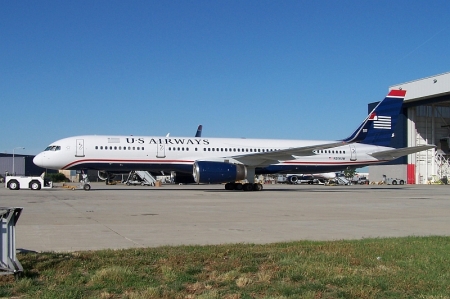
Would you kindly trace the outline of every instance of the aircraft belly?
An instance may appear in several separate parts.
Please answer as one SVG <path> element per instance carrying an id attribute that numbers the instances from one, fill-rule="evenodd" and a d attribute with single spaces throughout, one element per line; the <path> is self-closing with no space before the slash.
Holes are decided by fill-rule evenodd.
<path id="1" fill-rule="evenodd" d="M 176 171 L 188 173 L 192 173 L 192 169 L 193 165 L 190 163 L 156 163 L 130 162 L 126 163 L 114 162 L 105 162 L 93 161 L 81 162 L 80 162 L 64 168 L 68 170 L 101 170 L 115 172 L 113 171 L 119 172 L 135 170 L 150 171 L 154 172 L 167 171 Z"/>

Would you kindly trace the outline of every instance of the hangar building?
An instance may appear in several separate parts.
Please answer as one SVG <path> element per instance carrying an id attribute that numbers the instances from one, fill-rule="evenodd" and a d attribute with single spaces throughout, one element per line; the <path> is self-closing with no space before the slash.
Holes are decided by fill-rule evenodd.
<path id="1" fill-rule="evenodd" d="M 397 89 L 407 90 L 403 105 L 403 110 L 397 124 L 391 146 L 398 148 L 428 144 L 434 144 L 437 148 L 409 155 L 384 164 L 369 167 L 370 181 L 381 181 L 383 176 L 403 179 L 409 184 L 425 184 L 446 177 L 450 179 L 450 72 L 390 86 L 388 90 Z M 374 106 L 378 103 L 370 103 L 369 112 Z"/>

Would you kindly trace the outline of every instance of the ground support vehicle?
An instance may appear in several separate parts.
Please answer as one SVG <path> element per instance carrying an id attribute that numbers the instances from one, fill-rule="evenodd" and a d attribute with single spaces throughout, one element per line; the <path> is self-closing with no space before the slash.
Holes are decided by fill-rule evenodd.
<path id="1" fill-rule="evenodd" d="M 403 185 L 405 184 L 405 180 L 397 178 L 387 178 L 386 175 L 383 175 L 383 180 L 385 184 L 390 185 Z"/>
<path id="2" fill-rule="evenodd" d="M 5 176 L 5 188 L 9 188 L 10 190 L 29 189 L 36 190 L 52 188 L 53 186 L 53 182 L 46 179 L 44 179 L 44 175 L 39 176 Z"/>

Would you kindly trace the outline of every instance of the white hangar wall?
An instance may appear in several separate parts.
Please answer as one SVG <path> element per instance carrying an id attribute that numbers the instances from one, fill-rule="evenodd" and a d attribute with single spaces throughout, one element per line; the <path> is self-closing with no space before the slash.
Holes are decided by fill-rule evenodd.
<path id="1" fill-rule="evenodd" d="M 400 125 L 400 129 L 397 133 L 395 147 L 402 147 L 426 144 L 435 144 L 437 148 L 414 154 L 408 155 L 407 159 L 401 158 L 390 163 L 368 167 L 371 181 L 380 181 L 384 175 L 404 179 L 409 184 L 425 184 L 446 177 L 450 178 L 450 72 L 390 86 L 388 90 L 397 89 L 407 90 L 403 106 L 404 121 Z"/>

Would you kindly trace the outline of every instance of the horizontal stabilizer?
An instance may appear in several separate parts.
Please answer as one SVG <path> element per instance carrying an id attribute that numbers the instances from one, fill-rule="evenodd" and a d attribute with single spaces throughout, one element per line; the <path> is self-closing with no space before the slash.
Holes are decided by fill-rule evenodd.
<path id="1" fill-rule="evenodd" d="M 408 147 L 395 149 L 380 151 L 368 154 L 371 156 L 380 160 L 391 160 L 410 154 L 430 149 L 437 147 L 434 145 L 419 145 L 421 146 Z"/>

